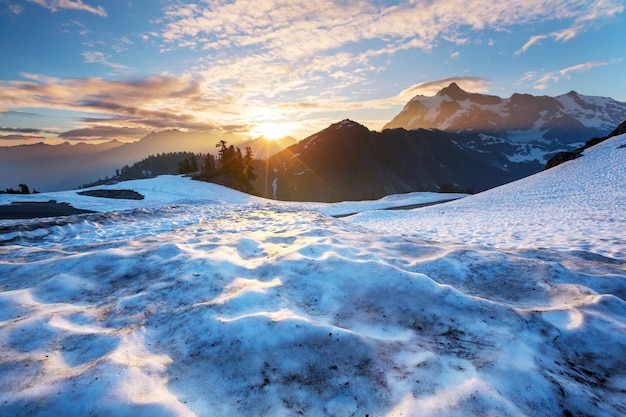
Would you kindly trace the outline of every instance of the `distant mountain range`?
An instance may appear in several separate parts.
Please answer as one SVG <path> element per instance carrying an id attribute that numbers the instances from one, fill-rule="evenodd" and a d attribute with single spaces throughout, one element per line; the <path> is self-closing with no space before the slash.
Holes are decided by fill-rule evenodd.
<path id="1" fill-rule="evenodd" d="M 453 82 L 434 96 L 416 96 L 379 132 L 373 132 L 353 121 L 343 120 L 271 157 L 256 187 L 264 196 L 287 200 L 335 201 L 379 198 L 386 195 L 414 191 L 481 191 L 539 172 L 553 155 L 576 148 L 592 138 L 606 136 L 626 119 L 626 104 L 609 98 L 584 96 L 574 92 L 556 97 L 515 94 L 508 99 L 466 92 Z"/>
<path id="2" fill-rule="evenodd" d="M 185 132 L 177 130 L 167 130 L 149 134 L 137 142 L 127 143 L 113 141 L 100 144 L 89 144 L 81 143 L 73 145 L 66 143 L 58 145 L 49 145 L 42 143 L 9 147 L 0 147 L 0 189 L 16 188 L 18 184 L 24 183 L 39 191 L 54 191 L 72 189 L 86 183 L 113 176 L 116 169 L 135 163 L 153 154 L 182 151 L 198 153 L 216 153 L 215 144 L 221 140 L 225 140 L 230 144 L 241 146 L 247 145 L 251 147 L 255 156 L 265 158 L 297 142 L 294 138 L 288 137 L 275 141 L 260 138 L 249 140 L 234 134 L 216 134 L 201 132 Z"/>
<path id="3" fill-rule="evenodd" d="M 39 144 L 0 148 L 0 190 L 24 184 L 40 191 L 64 190 L 113 175 L 116 169 L 158 153 L 175 152 L 216 153 L 215 144 L 222 139 L 235 146 L 251 146 L 255 157 L 268 160 L 258 163 L 256 188 L 263 196 L 287 200 L 335 201 L 341 200 L 378 198 L 389 194 L 425 190 L 481 191 L 540 171 L 551 157 L 560 152 L 572 151 L 594 137 L 606 136 L 626 119 L 626 104 L 610 98 L 586 96 L 573 92 L 555 97 L 514 94 L 509 98 L 466 92 L 454 82 L 433 96 L 416 96 L 379 132 L 371 131 L 354 121 L 346 120 L 335 124 L 299 142 L 290 137 L 271 142 L 261 137 L 251 141 L 234 134 L 214 134 L 173 130 L 152 133 L 134 143 L 110 142 L 102 144 L 52 145 Z"/>

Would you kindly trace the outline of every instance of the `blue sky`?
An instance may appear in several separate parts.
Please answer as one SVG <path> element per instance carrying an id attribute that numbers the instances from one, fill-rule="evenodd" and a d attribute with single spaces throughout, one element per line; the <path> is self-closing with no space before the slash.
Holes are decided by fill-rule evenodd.
<path id="1" fill-rule="evenodd" d="M 150 132 L 169 128 L 273 136 L 289 134 L 300 139 L 346 117 L 379 131 L 415 94 L 431 95 L 455 80 L 465 90 L 508 97 L 515 92 L 555 96 L 573 90 L 585 95 L 607 96 L 626 102 L 626 23 L 623 0 L 434 0 L 392 1 L 208 0 L 192 2 L 173 0 L 0 0 L 0 146 L 39 142 L 136 140 Z"/>

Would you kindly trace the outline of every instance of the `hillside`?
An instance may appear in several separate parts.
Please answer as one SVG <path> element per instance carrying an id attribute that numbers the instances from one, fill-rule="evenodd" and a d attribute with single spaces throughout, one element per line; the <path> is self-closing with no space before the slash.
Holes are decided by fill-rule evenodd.
<path id="1" fill-rule="evenodd" d="M 490 151 L 483 148 L 480 136 L 471 132 L 451 133 L 435 130 L 421 130 L 388 129 L 381 132 L 371 131 L 356 122 L 344 120 L 305 139 L 270 158 L 266 169 L 258 169 L 257 189 L 266 197 L 282 200 L 309 201 L 331 201 L 374 199 L 388 195 L 416 191 L 436 191 L 444 189 L 452 191 L 481 191 L 538 172 L 544 166 L 536 161 L 511 161 L 493 146 Z"/>

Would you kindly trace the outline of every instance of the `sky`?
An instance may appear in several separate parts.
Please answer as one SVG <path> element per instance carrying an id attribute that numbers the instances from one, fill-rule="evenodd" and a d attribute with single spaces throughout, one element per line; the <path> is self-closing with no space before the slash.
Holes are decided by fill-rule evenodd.
<path id="1" fill-rule="evenodd" d="M 32 143 L 131 141 L 164 129 L 236 133 L 252 137 L 264 136 L 274 138 L 290 135 L 300 140 L 346 117 L 378 131 L 415 95 L 432 95 L 454 80 L 465 90 L 508 97 L 514 92 L 554 96 L 574 90 L 583 95 L 603 96 L 626 102 L 626 49 L 620 39 L 626 39 L 625 0 L 482 0 L 392 1 L 208 0 L 192 2 L 175 0 L 0 0 L 0 147 Z"/>

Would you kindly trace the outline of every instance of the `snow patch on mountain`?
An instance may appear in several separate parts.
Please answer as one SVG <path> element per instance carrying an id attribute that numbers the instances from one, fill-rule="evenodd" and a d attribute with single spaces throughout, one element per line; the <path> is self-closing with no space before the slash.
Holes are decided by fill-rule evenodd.
<path id="1" fill-rule="evenodd" d="M 572 91 L 572 92 L 555 97 L 563 107 L 564 113 L 574 116 L 578 120 L 586 127 L 597 128 L 610 131 L 616 127 L 614 118 L 607 117 L 613 113 L 621 114 L 621 119 L 626 118 L 626 104 L 607 97 L 585 96 Z"/>

